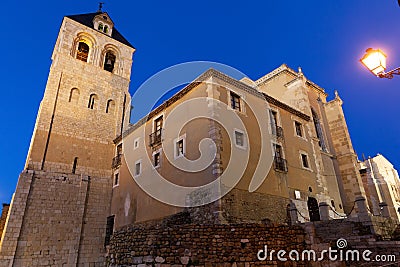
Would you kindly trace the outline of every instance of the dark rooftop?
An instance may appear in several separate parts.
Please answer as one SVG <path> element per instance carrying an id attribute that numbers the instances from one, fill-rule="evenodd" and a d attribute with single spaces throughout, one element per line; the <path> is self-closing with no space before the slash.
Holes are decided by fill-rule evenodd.
<path id="1" fill-rule="evenodd" d="M 82 14 L 74 15 L 65 16 L 75 21 L 93 29 L 94 25 L 93 26 L 93 21 L 94 17 L 100 14 L 107 13 L 105 12 L 97 12 L 93 13 Z M 112 36 L 110 37 L 130 47 L 134 48 L 133 45 L 128 42 L 119 32 L 115 27 L 113 27 Z"/>

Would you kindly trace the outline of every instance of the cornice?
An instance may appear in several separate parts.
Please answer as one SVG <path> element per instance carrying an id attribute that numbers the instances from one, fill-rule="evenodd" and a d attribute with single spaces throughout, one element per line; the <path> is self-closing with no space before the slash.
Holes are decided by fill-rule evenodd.
<path id="1" fill-rule="evenodd" d="M 121 135 L 123 136 L 118 136 L 114 141 L 114 143 L 121 141 L 124 136 L 128 135 L 135 130 L 148 121 L 156 115 L 180 99 L 194 88 L 205 81 L 210 78 L 216 78 L 248 93 L 265 100 L 263 94 L 256 89 L 223 73 L 218 71 L 214 69 L 209 69 L 181 90 L 171 97 L 165 101 L 159 106 L 153 110 L 147 115 L 134 124 L 131 124 L 127 130 Z"/>
<path id="2" fill-rule="evenodd" d="M 264 93 L 263 94 L 267 102 L 283 109 L 305 120 L 306 121 L 310 121 L 310 116 L 299 111 L 278 100 Z"/>

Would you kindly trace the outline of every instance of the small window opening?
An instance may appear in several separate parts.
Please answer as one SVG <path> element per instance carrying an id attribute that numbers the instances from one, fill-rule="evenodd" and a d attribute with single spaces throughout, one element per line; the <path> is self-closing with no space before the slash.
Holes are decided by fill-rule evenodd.
<path id="1" fill-rule="evenodd" d="M 107 217 L 106 231 L 104 247 L 108 246 L 110 243 L 111 237 L 113 233 L 114 229 L 115 216 L 114 215 L 112 216 Z"/>
<path id="2" fill-rule="evenodd" d="M 135 165 L 135 176 L 139 176 L 141 173 L 141 162 L 137 162 Z"/>
<path id="3" fill-rule="evenodd" d="M 235 141 L 237 146 L 243 147 L 244 145 L 244 134 L 241 132 L 235 131 Z"/>
<path id="4" fill-rule="evenodd" d="M 177 141 L 176 146 L 176 156 L 178 157 L 184 155 L 184 142 L 182 138 L 181 140 Z"/>
<path id="5" fill-rule="evenodd" d="M 304 154 L 301 154 L 302 164 L 304 168 L 309 168 L 308 156 Z"/>
<path id="6" fill-rule="evenodd" d="M 104 28 L 104 33 L 108 33 L 108 29 L 109 29 L 108 25 L 105 25 Z"/>
<path id="7" fill-rule="evenodd" d="M 295 120 L 295 125 L 296 135 L 300 137 L 303 137 L 302 126 L 302 124 L 296 121 Z"/>
<path id="8" fill-rule="evenodd" d="M 104 25 L 101 23 L 99 23 L 98 28 L 99 31 L 103 31 Z"/>
<path id="9" fill-rule="evenodd" d="M 78 161 L 78 157 L 75 157 L 74 160 L 72 170 L 72 174 L 75 174 L 76 172 L 77 165 Z"/>
<path id="10" fill-rule="evenodd" d="M 108 100 L 107 102 L 106 113 L 114 114 L 112 113 L 114 113 L 115 105 L 114 101 L 112 100 Z"/>
<path id="11" fill-rule="evenodd" d="M 91 94 L 89 99 L 88 108 L 91 109 L 96 109 L 97 102 L 98 98 L 96 94 Z"/>
<path id="12" fill-rule="evenodd" d="M 116 150 L 117 154 L 117 155 L 121 155 L 122 153 L 122 144 L 119 144 L 117 147 L 117 152 Z"/>
<path id="13" fill-rule="evenodd" d="M 104 70 L 111 72 L 113 72 L 114 67 L 116 59 L 116 56 L 111 52 L 107 52 L 105 58 L 104 66 Z"/>
<path id="14" fill-rule="evenodd" d="M 87 62 L 89 53 L 89 47 L 86 43 L 82 42 L 79 42 L 78 47 L 77 55 L 76 58 L 82 61 Z"/>
<path id="15" fill-rule="evenodd" d="M 116 173 L 114 177 L 114 186 L 120 185 L 119 184 L 119 173 Z"/>
<path id="16" fill-rule="evenodd" d="M 70 92 L 69 101 L 70 102 L 75 104 L 78 103 L 80 94 L 79 90 L 77 88 L 73 88 Z"/>
<path id="17" fill-rule="evenodd" d="M 233 92 L 230 93 L 231 99 L 231 108 L 235 110 L 241 111 L 240 98 L 241 97 Z"/>
<path id="18" fill-rule="evenodd" d="M 155 153 L 153 157 L 154 163 L 154 167 L 159 167 L 160 165 L 160 152 L 156 152 L 158 153 Z"/>

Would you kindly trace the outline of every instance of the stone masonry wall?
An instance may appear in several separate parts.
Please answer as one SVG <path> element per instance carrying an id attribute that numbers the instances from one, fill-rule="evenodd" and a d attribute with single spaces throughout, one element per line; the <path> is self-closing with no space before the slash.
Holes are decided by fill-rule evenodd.
<path id="1" fill-rule="evenodd" d="M 381 240 L 374 232 L 370 225 L 364 223 L 345 220 L 336 220 L 305 223 L 293 226 L 287 226 L 272 224 L 267 225 L 258 223 L 224 224 L 193 224 L 190 215 L 187 211 L 160 221 L 152 221 L 120 229 L 114 233 L 109 248 L 106 265 L 112 267 L 144 267 L 148 266 L 167 267 L 201 266 L 206 267 L 293 266 L 313 266 L 317 267 L 328 266 L 342 267 L 347 266 L 396 266 L 400 261 L 400 241 Z M 296 250 L 301 254 L 305 250 L 316 252 L 316 259 L 323 255 L 322 250 L 338 250 L 331 255 L 338 257 L 331 261 L 326 253 L 322 261 L 278 261 L 276 253 L 281 249 L 287 251 Z M 256 254 L 266 245 L 268 253 L 275 250 L 273 260 L 259 261 Z M 343 255 L 354 250 L 359 250 L 359 260 L 351 254 L 347 260 L 345 256 L 340 260 L 341 250 Z M 377 255 L 394 258 L 384 263 L 375 261 Z M 367 256 L 373 261 L 362 261 L 362 253 L 367 249 L 373 253 Z M 344 238 L 346 245 L 339 249 L 337 241 Z M 288 258 L 287 254 L 283 257 Z"/>
<path id="2" fill-rule="evenodd" d="M 1 238 L 3 231 L 6 222 L 10 204 L 3 204 L 3 207 L 0 219 L 0 241 L 1 239 Z"/>
<path id="3" fill-rule="evenodd" d="M 21 174 L 19 180 L 14 198 L 11 207 L 9 220 L 5 230 L 3 242 L 0 248 L 0 266 L 27 266 L 83 266 L 90 263 L 94 266 L 103 266 L 104 244 L 106 224 L 106 220 L 109 210 L 112 178 L 91 177 L 79 175 L 57 173 L 28 171 Z"/>
<path id="4" fill-rule="evenodd" d="M 221 199 L 222 205 L 222 213 L 224 218 L 230 223 L 247 222 L 260 222 L 264 221 L 284 223 L 288 224 L 288 219 L 286 207 L 289 203 L 289 199 L 283 197 L 265 194 L 254 192 L 250 193 L 250 192 L 238 189 L 233 189 Z"/>
<path id="5" fill-rule="evenodd" d="M 108 266 L 147 266 L 200 266 L 239 266 L 278 266 L 276 261 L 259 261 L 256 253 L 266 245 L 276 250 L 284 249 L 289 251 L 293 249 L 300 250 L 305 249 L 305 231 L 299 227 L 279 226 L 275 225 L 269 226 L 262 224 L 249 223 L 237 224 L 187 224 L 183 225 L 163 222 L 165 223 L 151 223 L 136 225 L 118 231 L 114 233 L 109 250 Z M 306 266 L 306 264 L 298 262 L 296 266 Z M 181 222 L 186 221 L 181 218 Z"/>

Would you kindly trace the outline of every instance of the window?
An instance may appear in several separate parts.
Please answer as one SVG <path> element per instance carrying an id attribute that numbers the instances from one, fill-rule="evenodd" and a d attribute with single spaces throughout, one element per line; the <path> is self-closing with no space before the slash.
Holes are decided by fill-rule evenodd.
<path id="1" fill-rule="evenodd" d="M 104 29 L 104 33 L 108 33 L 108 29 L 109 29 L 107 24 L 106 26 L 105 24 Z"/>
<path id="2" fill-rule="evenodd" d="M 104 66 L 104 70 L 111 72 L 113 72 L 115 63 L 116 61 L 116 56 L 110 51 L 106 53 L 105 57 Z"/>
<path id="3" fill-rule="evenodd" d="M 270 117 L 271 125 L 276 126 L 278 125 L 278 118 L 277 111 L 273 110 L 270 110 Z"/>
<path id="4" fill-rule="evenodd" d="M 314 123 L 315 128 L 317 136 L 317 137 L 319 140 L 319 145 L 323 151 L 327 151 L 327 149 L 324 138 L 323 131 L 319 118 L 317 114 L 314 109 L 311 109 Z"/>
<path id="5" fill-rule="evenodd" d="M 270 109 L 270 118 L 271 132 L 274 137 L 281 139 L 283 139 L 284 136 L 282 127 L 278 126 L 278 112 L 274 110 Z"/>
<path id="6" fill-rule="evenodd" d="M 98 28 L 99 31 L 103 31 L 104 25 L 101 23 L 99 23 Z"/>
<path id="7" fill-rule="evenodd" d="M 154 129 L 153 127 L 154 132 L 150 135 L 150 145 L 153 146 L 160 144 L 162 140 L 162 134 L 163 120 L 163 116 L 160 116 L 154 120 Z"/>
<path id="8" fill-rule="evenodd" d="M 303 125 L 299 122 L 295 121 L 295 131 L 297 136 L 302 137 L 303 137 L 302 126 Z"/>
<path id="9" fill-rule="evenodd" d="M 91 109 L 96 109 L 97 102 L 98 98 L 96 94 L 91 94 L 89 99 L 88 108 Z"/>
<path id="10" fill-rule="evenodd" d="M 230 92 L 231 104 L 231 108 L 235 110 L 241 111 L 241 109 L 240 96 L 234 93 L 235 92 Z"/>
<path id="11" fill-rule="evenodd" d="M 108 246 L 110 243 L 111 237 L 113 233 L 114 227 L 115 216 L 114 215 L 112 216 L 107 217 L 106 231 L 105 240 L 104 246 Z"/>
<path id="12" fill-rule="evenodd" d="M 308 158 L 309 157 L 305 154 L 301 154 L 302 167 L 308 169 L 310 168 Z"/>
<path id="13" fill-rule="evenodd" d="M 274 144 L 274 147 L 275 157 L 279 158 L 283 158 L 283 155 L 282 146 L 278 144 Z"/>
<path id="14" fill-rule="evenodd" d="M 116 173 L 114 176 L 114 186 L 118 186 L 119 184 L 119 173 Z"/>
<path id="15" fill-rule="evenodd" d="M 119 144 L 117 147 L 117 152 L 116 150 L 117 154 L 117 155 L 121 155 L 122 153 L 122 144 Z"/>
<path id="16" fill-rule="evenodd" d="M 282 147 L 282 146 L 278 144 L 274 144 L 274 154 L 275 152 L 274 159 L 274 168 L 276 171 L 287 172 L 288 172 L 287 162 L 284 158 Z"/>
<path id="17" fill-rule="evenodd" d="M 184 155 L 184 143 L 182 138 L 181 140 L 179 140 L 176 144 L 176 157 L 179 157 Z"/>
<path id="18" fill-rule="evenodd" d="M 153 161 L 154 167 L 159 167 L 161 162 L 160 163 L 161 158 L 161 154 L 159 151 L 153 154 Z"/>
<path id="19" fill-rule="evenodd" d="M 137 149 L 139 146 L 139 142 L 140 138 L 136 138 L 134 141 L 134 149 Z"/>
<path id="20" fill-rule="evenodd" d="M 139 176 L 141 173 L 141 161 L 137 161 L 135 164 L 135 176 Z"/>
<path id="21" fill-rule="evenodd" d="M 235 141 L 235 145 L 240 148 L 245 148 L 246 146 L 246 144 L 245 135 L 243 131 L 236 129 L 235 128 L 234 135 Z"/>
<path id="22" fill-rule="evenodd" d="M 186 134 L 185 134 L 174 140 L 174 159 L 176 159 L 185 155 L 186 151 Z"/>
<path id="23" fill-rule="evenodd" d="M 115 102 L 112 100 L 108 100 L 107 103 L 106 109 L 106 113 L 113 114 L 114 114 L 115 106 Z"/>
<path id="24" fill-rule="evenodd" d="M 74 89 L 71 89 L 69 98 L 69 102 L 71 102 L 75 104 L 78 103 L 80 94 L 79 90 L 76 88 L 72 88 Z"/>
<path id="25" fill-rule="evenodd" d="M 243 133 L 235 131 L 235 137 L 236 145 L 240 146 L 244 146 L 244 137 Z"/>
<path id="26" fill-rule="evenodd" d="M 89 53 L 89 47 L 86 43 L 82 42 L 79 42 L 78 47 L 77 55 L 76 58 L 82 61 L 87 62 Z"/>
<path id="27" fill-rule="evenodd" d="M 295 199 L 301 199 L 301 192 L 297 190 L 294 191 L 295 197 Z"/>
<path id="28" fill-rule="evenodd" d="M 78 157 L 75 157 L 74 159 L 72 171 L 72 174 L 75 174 L 76 172 L 77 165 L 78 161 Z"/>
<path id="29" fill-rule="evenodd" d="M 163 116 L 158 117 L 156 120 L 155 118 L 154 124 L 154 128 L 155 132 L 160 132 L 161 134 L 161 130 L 163 126 Z"/>

